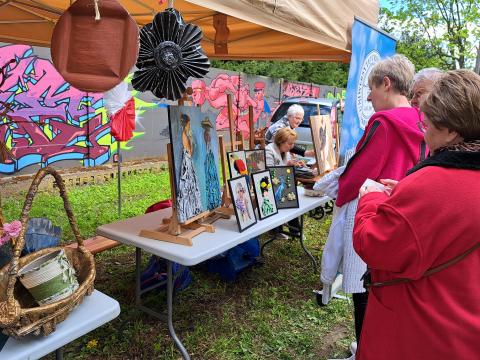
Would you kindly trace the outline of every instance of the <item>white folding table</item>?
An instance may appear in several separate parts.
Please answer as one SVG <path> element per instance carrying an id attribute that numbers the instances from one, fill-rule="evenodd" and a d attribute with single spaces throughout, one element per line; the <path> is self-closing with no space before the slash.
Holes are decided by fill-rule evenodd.
<path id="1" fill-rule="evenodd" d="M 326 197 L 309 197 L 304 195 L 304 188 L 298 187 L 299 208 L 279 210 L 278 214 L 257 222 L 255 225 L 239 233 L 235 216 L 228 219 L 220 219 L 214 222 L 215 233 L 201 233 L 192 239 L 193 245 L 192 247 L 145 238 L 138 235 L 141 229 L 156 230 L 162 223 L 162 219 L 171 216 L 171 209 L 166 209 L 104 225 L 97 228 L 97 234 L 136 247 L 136 304 L 140 309 L 153 316 L 161 318 L 161 314 L 141 304 L 141 295 L 151 290 L 157 285 L 141 290 L 140 286 L 141 262 L 141 249 L 165 259 L 167 263 L 167 320 L 170 334 L 185 360 L 189 360 L 190 356 L 175 332 L 172 321 L 173 307 L 172 301 L 173 293 L 172 261 L 184 266 L 193 266 L 218 255 L 252 238 L 260 235 L 329 202 L 330 198 Z"/>
<path id="2" fill-rule="evenodd" d="M 94 290 L 90 296 L 86 296 L 81 304 L 76 307 L 63 322 L 58 324 L 55 331 L 47 336 L 37 336 L 29 335 L 20 339 L 9 338 L 0 353 L 0 359 L 11 360 L 31 360 L 38 359 L 56 350 L 57 359 L 62 359 L 61 347 L 97 328 L 117 317 L 120 313 L 120 307 L 117 301 L 102 293 L 100 291 Z"/>

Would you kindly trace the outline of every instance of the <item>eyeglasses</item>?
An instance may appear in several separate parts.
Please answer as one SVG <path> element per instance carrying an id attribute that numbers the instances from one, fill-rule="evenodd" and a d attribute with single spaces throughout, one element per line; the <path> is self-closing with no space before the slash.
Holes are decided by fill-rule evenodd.
<path id="1" fill-rule="evenodd" d="M 419 129 L 422 133 L 425 133 L 428 127 L 424 120 L 419 120 L 417 123 L 417 125 Z"/>

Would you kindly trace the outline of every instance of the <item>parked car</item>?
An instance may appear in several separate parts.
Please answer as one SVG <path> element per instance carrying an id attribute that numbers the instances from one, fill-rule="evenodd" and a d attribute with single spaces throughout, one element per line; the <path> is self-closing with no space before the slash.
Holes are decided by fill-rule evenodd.
<path id="1" fill-rule="evenodd" d="M 341 118 L 342 114 L 340 110 L 340 102 L 336 99 L 316 98 L 294 97 L 286 99 L 280 104 L 272 115 L 270 123 L 272 124 L 279 120 L 284 116 L 285 116 L 289 107 L 294 104 L 298 104 L 302 106 L 304 110 L 304 118 L 300 126 L 296 129 L 297 135 L 297 144 L 301 145 L 307 148 L 311 148 L 313 146 L 309 121 L 311 115 L 318 115 L 318 107 L 320 110 L 320 115 L 330 115 L 333 127 L 332 127 L 334 138 L 336 135 L 335 123 L 341 123 Z"/>

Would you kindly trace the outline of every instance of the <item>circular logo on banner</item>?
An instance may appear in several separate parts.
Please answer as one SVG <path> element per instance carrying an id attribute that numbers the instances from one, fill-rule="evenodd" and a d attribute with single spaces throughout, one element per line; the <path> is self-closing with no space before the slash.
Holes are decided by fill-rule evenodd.
<path id="1" fill-rule="evenodd" d="M 372 50 L 366 57 L 362 65 L 357 89 L 356 102 L 357 113 L 361 129 L 364 130 L 368 122 L 369 118 L 373 115 L 374 111 L 371 102 L 367 101 L 367 98 L 370 92 L 368 84 L 368 78 L 371 71 L 374 65 L 380 61 L 380 54 L 376 50 Z"/>

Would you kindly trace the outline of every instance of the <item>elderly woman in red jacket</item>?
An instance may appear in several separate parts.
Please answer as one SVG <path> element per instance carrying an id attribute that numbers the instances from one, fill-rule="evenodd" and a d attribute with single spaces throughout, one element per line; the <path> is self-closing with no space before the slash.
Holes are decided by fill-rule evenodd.
<path id="1" fill-rule="evenodd" d="M 409 171 L 409 175 L 398 183 L 390 182 L 393 188 L 390 195 L 371 187 L 361 190 L 354 230 L 354 248 L 371 270 L 371 284 L 366 315 L 356 360 L 387 359 L 420 359 L 425 360 L 476 359 L 480 358 L 480 289 L 479 280 L 480 258 L 480 127 L 480 76 L 468 70 L 457 70 L 448 72 L 438 80 L 421 106 L 424 116 L 425 140 L 432 155 Z"/>

